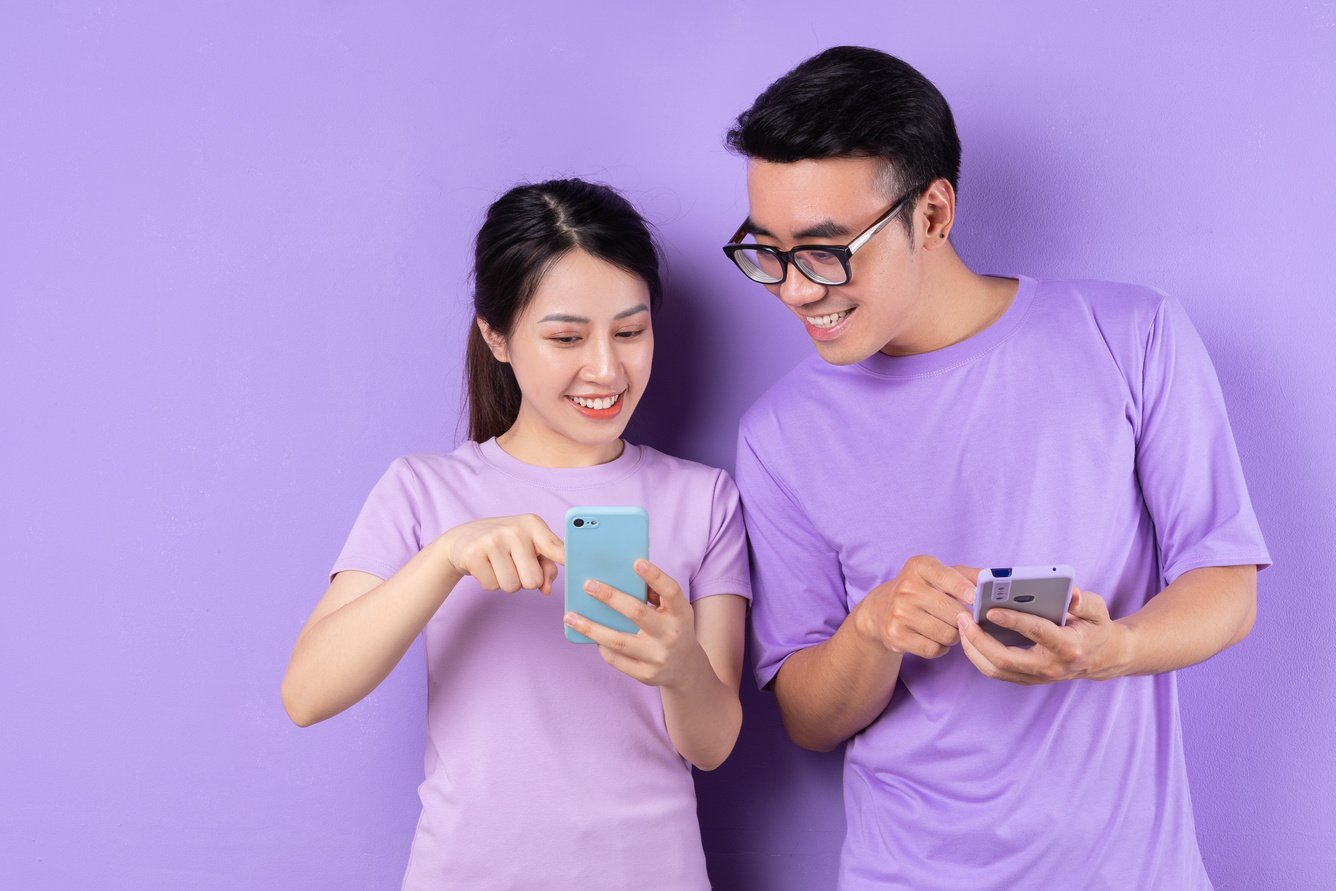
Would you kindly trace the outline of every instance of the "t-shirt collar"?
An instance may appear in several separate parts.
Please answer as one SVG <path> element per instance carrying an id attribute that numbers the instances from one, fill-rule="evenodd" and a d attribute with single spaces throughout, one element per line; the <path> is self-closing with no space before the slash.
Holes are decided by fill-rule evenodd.
<path id="1" fill-rule="evenodd" d="M 985 329 L 964 340 L 934 351 L 906 356 L 891 356 L 878 352 L 859 363 L 858 367 L 871 374 L 891 378 L 909 378 L 930 375 L 964 365 L 992 350 L 1013 334 L 1025 317 L 1031 305 L 1036 284 L 1033 278 L 1020 275 L 1004 276 L 1018 280 L 1017 294 L 1003 315 Z"/>
<path id="2" fill-rule="evenodd" d="M 483 461 L 510 476 L 536 485 L 551 488 L 576 488 L 600 486 L 616 482 L 628 476 L 638 468 L 643 456 L 641 447 L 625 441 L 621 455 L 607 463 L 585 467 L 547 467 L 526 463 L 509 454 L 493 438 L 474 445 Z"/>

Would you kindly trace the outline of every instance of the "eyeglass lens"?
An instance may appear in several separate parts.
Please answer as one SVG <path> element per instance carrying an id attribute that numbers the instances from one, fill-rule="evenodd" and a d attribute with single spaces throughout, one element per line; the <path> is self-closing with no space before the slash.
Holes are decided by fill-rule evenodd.
<path id="1" fill-rule="evenodd" d="M 814 250 L 801 250 L 793 253 L 793 260 L 808 277 L 822 284 L 840 284 L 846 280 L 845 269 L 838 256 L 828 251 Z M 781 281 L 785 275 L 781 259 L 772 250 L 743 248 L 736 251 L 733 256 L 742 271 L 755 281 L 771 284 Z"/>

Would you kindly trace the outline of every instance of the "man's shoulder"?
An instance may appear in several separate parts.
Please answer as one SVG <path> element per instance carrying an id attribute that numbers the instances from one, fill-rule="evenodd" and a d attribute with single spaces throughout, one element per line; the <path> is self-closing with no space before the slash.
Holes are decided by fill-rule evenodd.
<path id="1" fill-rule="evenodd" d="M 1119 322 L 1148 325 L 1171 298 L 1156 288 L 1138 284 L 1096 279 L 1040 279 L 1036 286 L 1036 304 L 1043 310 L 1072 312 L 1090 317 L 1098 321 Z"/>
<path id="2" fill-rule="evenodd" d="M 814 353 L 800 362 L 762 393 L 743 414 L 739 426 L 742 437 L 757 434 L 778 432 L 782 417 L 792 414 L 799 404 L 824 405 L 839 389 L 830 389 L 836 382 L 850 373 L 850 369 L 829 364 Z"/>

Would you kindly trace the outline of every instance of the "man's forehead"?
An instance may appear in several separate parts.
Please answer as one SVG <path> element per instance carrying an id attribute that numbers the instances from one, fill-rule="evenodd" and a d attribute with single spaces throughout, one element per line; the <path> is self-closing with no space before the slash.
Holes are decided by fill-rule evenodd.
<path id="1" fill-rule="evenodd" d="M 749 159 L 747 168 L 748 228 L 755 233 L 801 237 L 832 237 L 853 234 L 855 224 L 883 201 L 877 175 L 880 163 L 874 159 L 848 159 L 842 158 L 779 163 Z"/>

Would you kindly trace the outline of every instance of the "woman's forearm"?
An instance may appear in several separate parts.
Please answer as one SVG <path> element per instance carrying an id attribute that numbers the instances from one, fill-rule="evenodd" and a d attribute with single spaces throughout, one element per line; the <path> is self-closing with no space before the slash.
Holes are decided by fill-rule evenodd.
<path id="1" fill-rule="evenodd" d="M 712 770 L 723 762 L 732 751 L 740 730 L 742 714 L 737 690 L 720 680 L 703 648 L 698 648 L 692 669 L 680 685 L 660 687 L 665 714 L 665 721 L 669 736 L 678 752 L 700 770 Z"/>
<path id="2" fill-rule="evenodd" d="M 311 623 L 298 637 L 282 686 L 282 699 L 292 721 L 304 727 L 336 715 L 367 696 L 394 668 L 461 577 L 433 544 L 422 550 L 390 578 L 364 592 L 351 591 L 353 599 Z M 362 585 L 371 582 L 363 576 Z"/>

